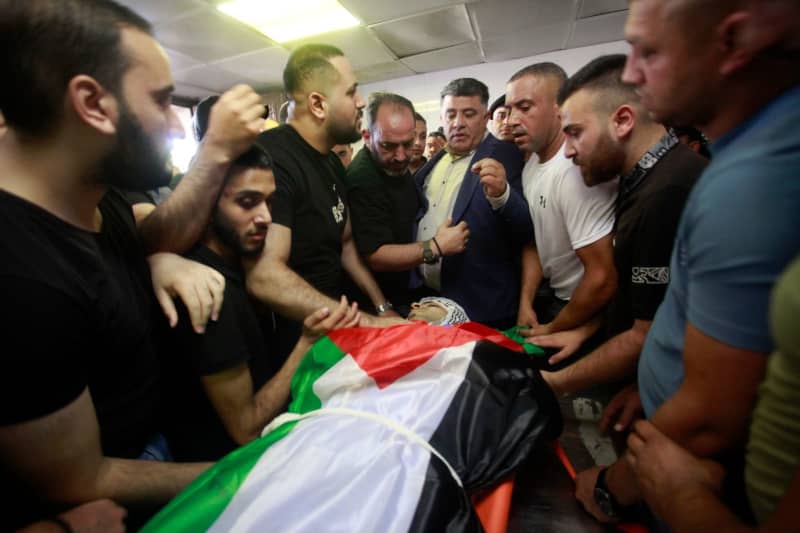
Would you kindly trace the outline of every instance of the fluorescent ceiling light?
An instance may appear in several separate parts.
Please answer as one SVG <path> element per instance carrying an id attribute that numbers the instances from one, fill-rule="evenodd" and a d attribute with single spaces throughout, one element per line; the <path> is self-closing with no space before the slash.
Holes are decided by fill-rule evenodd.
<path id="1" fill-rule="evenodd" d="M 253 27 L 278 43 L 282 43 L 339 29 L 357 26 L 360 22 L 354 17 L 335 0 L 235 0 L 218 5 L 219 10 Z"/>

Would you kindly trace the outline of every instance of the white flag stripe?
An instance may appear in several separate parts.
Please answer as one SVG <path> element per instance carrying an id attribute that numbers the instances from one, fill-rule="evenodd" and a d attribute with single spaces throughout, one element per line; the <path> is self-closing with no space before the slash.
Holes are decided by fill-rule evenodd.
<path id="1" fill-rule="evenodd" d="M 427 450 L 385 426 L 356 418 L 323 416 L 300 422 L 288 436 L 270 447 L 260 459 L 228 506 L 212 527 L 210 531 L 351 532 L 407 532 L 424 483 L 430 456 Z M 440 351 L 426 363 L 384 389 L 379 389 L 350 356 L 345 357 L 318 380 L 314 387 L 325 407 L 341 407 L 376 413 L 408 428 L 425 440 L 429 440 L 441 421 L 466 374 L 475 342 Z"/>

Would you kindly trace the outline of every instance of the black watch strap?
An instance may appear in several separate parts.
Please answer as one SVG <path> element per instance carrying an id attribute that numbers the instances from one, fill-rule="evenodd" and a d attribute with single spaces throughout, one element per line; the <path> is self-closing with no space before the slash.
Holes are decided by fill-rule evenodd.
<path id="1" fill-rule="evenodd" d="M 622 513 L 622 509 L 618 502 L 607 486 L 605 478 L 608 467 L 599 471 L 593 494 L 595 503 L 599 506 L 603 513 L 612 518 L 618 518 Z"/>

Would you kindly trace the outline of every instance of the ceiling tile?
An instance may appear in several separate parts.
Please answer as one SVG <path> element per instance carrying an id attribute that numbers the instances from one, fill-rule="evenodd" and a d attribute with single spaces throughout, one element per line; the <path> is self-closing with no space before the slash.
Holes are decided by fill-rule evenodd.
<path id="1" fill-rule="evenodd" d="M 564 22 L 558 24 L 541 27 L 532 32 L 525 32 L 503 35 L 505 36 L 484 40 L 482 44 L 486 61 L 500 61 L 530 56 L 563 48 L 573 24 L 569 22 Z"/>
<path id="2" fill-rule="evenodd" d="M 117 0 L 121 3 L 129 7 L 153 24 L 181 17 L 199 10 L 208 10 L 210 6 L 201 0 L 171 0 L 167 1 L 161 0 Z"/>
<path id="3" fill-rule="evenodd" d="M 414 0 L 392 1 L 358 0 L 338 0 L 354 16 L 366 24 L 373 24 L 387 21 L 418 13 L 422 11 L 429 11 L 452 5 L 463 4 L 465 0 Z"/>
<path id="4" fill-rule="evenodd" d="M 283 70 L 289 57 L 289 52 L 281 47 L 272 47 L 248 53 L 215 62 L 211 65 L 229 72 L 257 81 L 260 86 L 281 87 Z"/>
<path id="5" fill-rule="evenodd" d="M 398 60 L 390 63 L 385 63 L 363 68 L 356 71 L 356 76 L 360 84 L 364 84 L 374 82 L 414 75 L 416 73 Z"/>
<path id="6" fill-rule="evenodd" d="M 424 52 L 440 49 L 475 40 L 475 38 L 467 12 L 463 5 L 458 5 L 422 15 L 413 16 L 371 26 L 376 35 L 396 54 L 400 57 L 410 56 Z"/>
<path id="7" fill-rule="evenodd" d="M 236 21 L 215 10 L 199 12 L 187 17 L 156 25 L 156 36 L 166 46 L 203 62 L 208 62 L 256 50 L 270 47 L 276 45 L 271 40 L 244 24 Z"/>
<path id="8" fill-rule="evenodd" d="M 576 20 L 572 36 L 567 44 L 567 48 L 575 48 L 594 44 L 624 39 L 624 27 L 628 10 Z"/>
<path id="9" fill-rule="evenodd" d="M 477 25 L 481 39 L 503 37 L 511 33 L 519 34 L 524 31 L 533 32 L 543 27 L 572 21 L 574 4 L 577 0 L 538 0 L 534 2 L 530 0 L 492 0 L 471 4 L 468 8 L 472 13 Z"/>
<path id="10" fill-rule="evenodd" d="M 484 62 L 481 52 L 477 44 L 473 43 L 466 43 L 452 47 L 403 58 L 402 62 L 417 73 L 437 71 L 463 66 L 476 64 Z"/>
<path id="11" fill-rule="evenodd" d="M 627 10 L 629 0 L 581 0 L 581 5 L 578 14 L 578 18 L 584 18 L 617 11 Z"/>
<path id="12" fill-rule="evenodd" d="M 292 42 L 286 47 L 294 49 L 305 43 L 326 43 L 340 48 L 351 63 L 354 69 L 358 69 L 370 66 L 394 61 L 396 57 L 386 47 L 369 29 L 362 27 L 357 27 L 336 31 Z"/>
<path id="13" fill-rule="evenodd" d="M 173 72 L 187 69 L 201 64 L 201 62 L 174 50 L 165 47 L 165 51 L 170 61 L 171 69 Z"/>
<path id="14" fill-rule="evenodd" d="M 176 83 L 175 97 L 179 98 L 181 97 L 191 99 L 196 99 L 200 100 L 208 96 L 219 94 L 219 92 L 185 83 L 181 82 Z"/>
<path id="15" fill-rule="evenodd" d="M 221 93 L 227 90 L 237 84 L 244 83 L 253 86 L 257 86 L 258 82 L 247 77 L 232 73 L 215 66 L 202 65 L 185 70 L 174 73 L 175 80 L 180 83 L 183 83 Z"/>

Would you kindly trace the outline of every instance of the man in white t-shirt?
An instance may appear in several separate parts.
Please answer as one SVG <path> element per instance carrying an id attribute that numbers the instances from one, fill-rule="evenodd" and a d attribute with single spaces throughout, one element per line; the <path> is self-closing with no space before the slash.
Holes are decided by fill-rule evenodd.
<path id="1" fill-rule="evenodd" d="M 617 181 L 590 188 L 584 184 L 579 168 L 564 156 L 565 137 L 562 129 L 556 95 L 567 77 L 562 68 L 552 63 L 538 63 L 524 68 L 512 76 L 507 85 L 506 104 L 510 111 L 509 123 L 514 130 L 514 141 L 528 159 L 522 177 L 524 194 L 529 205 L 534 226 L 535 242 L 523 249 L 522 281 L 518 322 L 530 326 L 533 334 L 545 334 L 577 327 L 590 321 L 608 302 L 616 290 L 616 274 L 614 269 L 612 244 Z M 549 279 L 549 290 L 541 283 Z"/>

